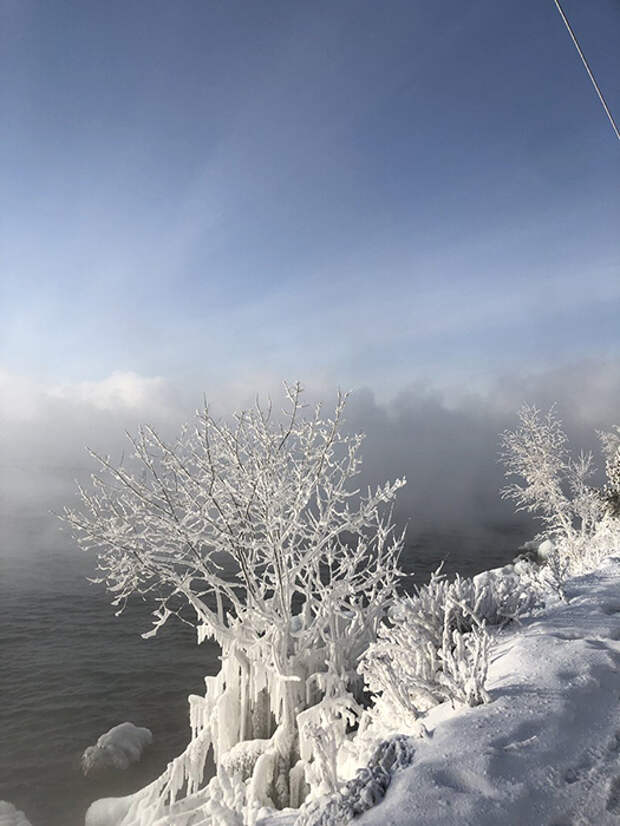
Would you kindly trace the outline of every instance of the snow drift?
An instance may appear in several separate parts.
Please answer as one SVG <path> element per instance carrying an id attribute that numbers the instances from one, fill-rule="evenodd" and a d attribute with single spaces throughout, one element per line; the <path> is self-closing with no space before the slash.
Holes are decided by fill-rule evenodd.
<path id="1" fill-rule="evenodd" d="M 429 736 L 415 740 L 415 753 L 409 767 L 398 767 L 387 784 L 384 800 L 355 819 L 356 826 L 534 826 L 559 824 L 610 826 L 620 823 L 620 557 L 608 559 L 597 571 L 565 583 L 567 602 L 558 600 L 542 612 L 498 633 L 493 644 L 487 685 L 492 703 L 454 710 L 446 703 L 431 709 L 424 721 Z M 297 813 L 287 812 L 259 819 L 260 826 L 290 826 L 301 823 Z M 309 826 L 347 824 L 351 819 L 327 818 L 318 811 L 314 819 L 302 821 Z M 323 801 L 322 812 L 336 811 L 332 798 Z"/>
<path id="2" fill-rule="evenodd" d="M 148 728 L 138 727 L 130 722 L 123 722 L 99 737 L 96 744 L 87 748 L 82 755 L 81 763 L 84 774 L 108 768 L 124 770 L 133 763 L 137 762 L 141 759 L 144 748 L 152 743 L 152 733 Z"/>

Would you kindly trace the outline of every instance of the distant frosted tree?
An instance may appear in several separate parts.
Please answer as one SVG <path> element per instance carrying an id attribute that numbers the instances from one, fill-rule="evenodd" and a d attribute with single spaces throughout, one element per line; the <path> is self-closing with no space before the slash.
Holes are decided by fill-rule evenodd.
<path id="1" fill-rule="evenodd" d="M 193 427 L 185 427 L 177 441 L 169 445 L 150 427 L 144 425 L 132 439 L 133 455 L 127 465 L 115 466 L 109 458 L 92 453 L 100 468 L 90 490 L 80 489 L 82 509 L 66 509 L 64 516 L 82 548 L 97 552 L 100 580 L 106 583 L 120 612 L 133 594 L 156 601 L 154 633 L 173 615 L 196 626 L 199 641 L 211 636 L 222 646 L 222 669 L 218 677 L 208 677 L 206 697 L 191 697 L 193 739 L 189 749 L 146 794 L 161 805 L 200 788 L 208 748 L 212 747 L 221 772 L 245 777 L 248 797 L 255 793 L 257 806 L 269 803 L 281 807 L 304 798 L 305 773 L 300 761 L 299 714 L 321 704 L 317 718 L 327 727 L 331 718 L 340 731 L 354 712 L 361 684 L 355 670 L 360 654 L 375 637 L 379 623 L 393 599 L 403 536 L 395 533 L 390 509 L 404 478 L 361 494 L 352 483 L 359 470 L 362 435 L 344 435 L 341 429 L 347 396 L 340 394 L 332 417 L 323 417 L 320 404 L 305 418 L 300 384 L 285 385 L 286 407 L 283 420 L 261 405 L 237 413 L 230 424 L 213 419 L 206 404 Z M 312 748 L 306 748 L 305 765 L 312 761 Z"/>
<path id="2" fill-rule="evenodd" d="M 606 475 L 607 479 L 606 484 L 603 490 L 603 500 L 608 511 L 613 517 L 620 517 L 620 426 L 615 426 L 613 430 L 608 432 L 599 432 L 599 436 L 602 446 L 606 462 Z"/>
<path id="3" fill-rule="evenodd" d="M 501 436 L 502 458 L 508 476 L 516 476 L 519 480 L 502 489 L 502 497 L 514 500 L 518 509 L 534 513 L 544 523 L 544 530 L 538 537 L 551 539 L 557 550 L 566 556 L 571 565 L 565 570 L 576 572 L 581 568 L 596 565 L 601 556 L 615 548 L 620 540 L 620 526 L 616 518 L 620 513 L 620 430 L 617 426 L 612 432 L 599 433 L 606 460 L 607 482 L 602 490 L 591 485 L 595 469 L 592 454 L 581 453 L 576 460 L 569 455 L 567 437 L 553 406 L 545 415 L 534 406 L 526 405 L 519 412 L 519 426 L 513 431 L 505 431 Z"/>
<path id="4" fill-rule="evenodd" d="M 575 461 L 568 454 L 568 440 L 553 407 L 544 415 L 534 406 L 524 405 L 519 412 L 519 427 L 513 431 L 505 431 L 501 436 L 502 456 L 507 476 L 516 476 L 520 479 L 502 489 L 502 497 L 512 499 L 517 503 L 517 509 L 535 513 L 544 523 L 546 536 L 572 539 L 578 534 L 586 535 L 594 526 L 602 514 L 600 496 L 588 483 L 594 472 L 592 454 L 583 454 Z"/>

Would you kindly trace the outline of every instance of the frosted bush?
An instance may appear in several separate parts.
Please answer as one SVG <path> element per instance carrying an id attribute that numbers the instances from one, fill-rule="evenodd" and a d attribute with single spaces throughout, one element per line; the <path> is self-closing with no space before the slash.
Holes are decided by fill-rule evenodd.
<path id="1" fill-rule="evenodd" d="M 616 425 L 611 432 L 600 432 L 599 436 L 605 458 L 606 482 L 602 492 L 602 498 L 608 514 L 612 517 L 620 518 L 620 426 Z"/>
<path id="2" fill-rule="evenodd" d="M 415 722 L 422 713 L 433 706 L 446 701 L 475 705 L 489 700 L 484 686 L 487 677 L 489 640 L 484 621 L 475 612 L 487 592 L 484 586 L 476 596 L 475 584 L 459 578 L 450 584 L 435 573 L 429 584 L 420 589 L 416 596 L 401 598 L 390 614 L 390 621 L 380 628 L 377 641 L 369 646 L 362 659 L 359 668 L 369 689 L 375 697 L 375 710 L 370 712 L 388 719 L 392 717 L 416 730 Z M 473 604 L 467 604 L 466 598 L 473 598 Z"/>
<path id="3" fill-rule="evenodd" d="M 359 669 L 373 695 L 374 707 L 367 712 L 364 725 L 373 728 L 372 720 L 396 720 L 401 727 L 408 726 L 411 731 L 421 734 L 425 731 L 418 718 L 429 708 L 444 701 L 457 702 L 473 705 L 488 701 L 485 685 L 487 675 L 489 638 L 486 626 L 500 626 L 540 606 L 543 602 L 541 589 L 532 587 L 530 571 L 534 568 L 524 562 L 468 578 L 457 577 L 450 583 L 441 573 L 441 568 L 432 574 L 429 583 L 419 588 L 416 594 L 398 599 L 389 611 L 389 622 L 380 627 L 377 643 L 371 644 L 361 660 Z"/>
<path id="4" fill-rule="evenodd" d="M 519 426 L 513 431 L 505 431 L 501 436 L 502 456 L 507 476 L 516 476 L 518 480 L 503 489 L 502 496 L 516 501 L 517 509 L 534 513 L 545 528 L 537 537 L 538 541 L 551 540 L 554 550 L 543 574 L 559 592 L 566 576 L 584 573 L 597 567 L 605 556 L 616 552 L 620 545 L 620 428 L 616 425 L 612 431 L 599 433 L 605 461 L 606 482 L 601 490 L 589 484 L 595 470 L 592 454 L 582 454 L 576 459 L 569 455 L 567 437 L 553 407 L 544 416 L 536 407 L 526 405 L 519 412 Z"/>

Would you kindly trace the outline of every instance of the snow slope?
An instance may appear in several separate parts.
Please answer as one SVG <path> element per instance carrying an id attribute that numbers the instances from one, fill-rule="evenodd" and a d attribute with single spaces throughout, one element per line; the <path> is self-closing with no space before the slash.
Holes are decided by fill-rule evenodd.
<path id="1" fill-rule="evenodd" d="M 598 571 L 570 581 L 567 586 L 568 603 L 557 602 L 542 613 L 496 635 L 487 687 L 492 698 L 491 704 L 453 711 L 445 704 L 432 710 L 425 723 L 432 737 L 416 741 L 413 765 L 396 773 L 383 801 L 355 820 L 356 826 L 563 826 L 620 824 L 620 558 L 609 559 Z"/>

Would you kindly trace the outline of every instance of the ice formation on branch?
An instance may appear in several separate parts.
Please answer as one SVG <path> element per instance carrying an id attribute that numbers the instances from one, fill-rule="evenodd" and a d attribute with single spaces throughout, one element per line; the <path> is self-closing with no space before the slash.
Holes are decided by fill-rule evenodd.
<path id="1" fill-rule="evenodd" d="M 148 728 L 136 727 L 132 722 L 125 722 L 114 727 L 98 738 L 96 745 L 88 747 L 84 752 L 81 759 L 81 763 L 84 774 L 99 770 L 111 768 L 124 770 L 133 763 L 137 762 L 141 759 L 144 748 L 152 743 L 152 733 Z"/>
<path id="2" fill-rule="evenodd" d="M 300 803 L 311 786 L 330 785 L 332 743 L 350 722 L 363 688 L 356 666 L 393 599 L 400 572 L 397 564 L 404 537 L 395 533 L 390 510 L 403 478 L 360 494 L 352 482 L 359 471 L 362 436 L 341 433 L 346 396 L 340 393 L 333 416 L 324 418 L 319 404 L 307 419 L 303 414 L 301 385 L 285 386 L 287 408 L 281 421 L 259 404 L 235 415 L 232 424 L 215 420 L 205 405 L 194 428 L 185 427 L 176 443 L 168 444 L 149 426 L 142 427 L 132 441 L 134 452 L 127 465 L 115 466 L 110 459 L 93 453 L 100 467 L 89 491 L 81 489 L 82 511 L 66 509 L 64 515 L 82 548 L 98 553 L 99 581 L 106 583 L 120 612 L 132 594 L 153 598 L 157 605 L 152 635 L 173 615 L 196 626 L 199 642 L 212 636 L 222 647 L 222 669 L 216 677 L 207 677 L 205 697 L 191 697 L 192 739 L 186 751 L 172 762 L 162 777 L 136 795 L 122 824 L 173 823 L 178 826 L 192 822 L 185 814 L 195 804 L 212 823 L 232 823 L 244 806 L 248 819 L 265 804 L 278 808 Z M 208 749 L 212 748 L 219 773 L 202 792 Z M 299 721 L 305 711 L 317 707 L 316 717 L 302 738 Z"/>

